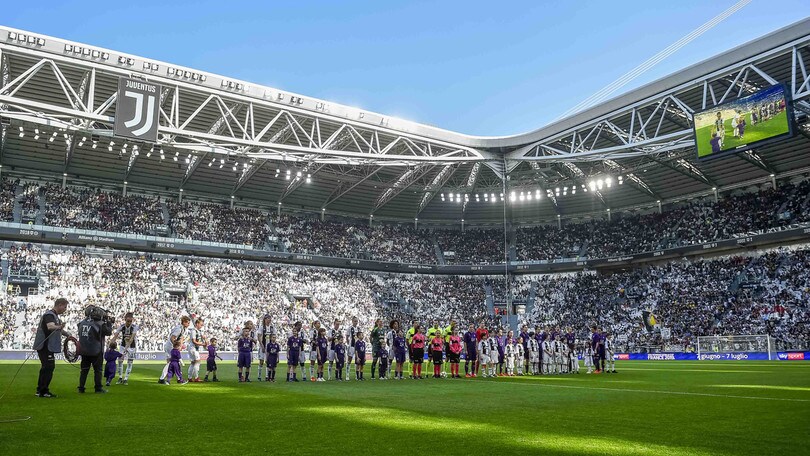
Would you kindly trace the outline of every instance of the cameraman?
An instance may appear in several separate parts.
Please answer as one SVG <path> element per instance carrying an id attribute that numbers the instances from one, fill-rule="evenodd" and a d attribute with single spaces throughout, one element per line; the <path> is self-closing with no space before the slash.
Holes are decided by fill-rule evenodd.
<path id="1" fill-rule="evenodd" d="M 65 330 L 59 316 L 65 312 L 68 304 L 68 300 L 64 298 L 57 298 L 54 303 L 53 308 L 45 312 L 41 318 L 37 330 L 34 343 L 34 348 L 37 352 L 41 365 L 39 375 L 36 396 L 44 398 L 54 398 L 57 396 L 49 391 L 49 387 L 55 367 L 55 361 L 54 354 L 59 353 L 62 349 L 62 336 L 70 337 L 72 335 Z"/>
<path id="2" fill-rule="evenodd" d="M 94 371 L 94 384 L 96 393 L 106 393 L 107 391 L 102 388 L 103 344 L 103 337 L 112 334 L 111 326 L 112 320 L 104 309 L 94 306 L 89 306 L 85 311 L 86 318 L 78 324 L 79 341 L 81 360 L 81 367 L 78 392 L 85 393 L 85 386 L 90 367 L 92 366 Z"/>

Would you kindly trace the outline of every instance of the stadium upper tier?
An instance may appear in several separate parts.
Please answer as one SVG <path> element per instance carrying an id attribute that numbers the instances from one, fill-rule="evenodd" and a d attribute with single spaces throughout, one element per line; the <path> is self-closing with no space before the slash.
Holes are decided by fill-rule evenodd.
<path id="1" fill-rule="evenodd" d="M 369 218 L 491 223 L 506 219 L 516 223 L 646 207 L 810 171 L 807 139 L 810 86 L 805 62 L 810 58 L 810 19 L 803 20 L 536 131 L 508 137 L 474 137 L 177 65 L 30 32 L 0 26 L 0 165 L 30 174 L 104 180 L 110 183 L 162 187 L 178 194 L 183 191 L 216 199 L 231 197 L 242 206 L 274 205 Z M 796 137 L 719 160 L 697 161 L 692 130 L 693 112 L 750 94 L 778 82 L 785 84 L 794 103 Z M 119 78 L 134 78 L 160 85 L 156 142 L 129 140 L 113 135 Z M 602 181 L 620 184 L 591 190 L 589 184 Z M 586 98 L 571 88 L 572 100 Z"/>
<path id="2" fill-rule="evenodd" d="M 662 207 L 662 212 L 618 213 L 611 219 L 567 220 L 545 225 L 510 227 L 504 237 L 504 227 L 475 227 L 462 230 L 430 225 L 418 227 L 393 223 L 369 223 L 363 220 L 299 213 L 284 213 L 188 200 L 181 202 L 152 193 L 122 195 L 118 192 L 101 189 L 22 181 L 5 176 L 2 180 L 3 204 L 0 208 L 0 220 L 47 226 L 166 237 L 242 245 L 257 249 L 312 255 L 431 265 L 440 264 L 482 265 L 504 263 L 505 237 L 507 257 L 512 262 L 607 258 L 706 243 L 797 227 L 810 221 L 810 180 L 780 181 L 776 190 L 768 186 L 719 195 L 720 199 L 706 198 Z"/>

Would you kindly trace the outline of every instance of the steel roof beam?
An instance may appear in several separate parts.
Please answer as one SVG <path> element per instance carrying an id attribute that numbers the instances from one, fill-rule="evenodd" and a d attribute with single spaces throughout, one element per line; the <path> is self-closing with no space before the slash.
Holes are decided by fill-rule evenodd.
<path id="1" fill-rule="evenodd" d="M 445 165 L 441 171 L 436 175 L 426 189 L 421 199 L 418 207 L 415 216 L 419 215 L 435 197 L 436 193 L 441 189 L 452 176 L 455 171 L 456 167 L 455 165 Z M 479 166 L 481 163 L 477 163 L 473 166 Z"/>
<path id="2" fill-rule="evenodd" d="M 388 188 L 378 197 L 371 212 L 372 215 L 393 199 L 431 171 L 437 165 L 423 164 L 408 170 L 404 173 Z"/>

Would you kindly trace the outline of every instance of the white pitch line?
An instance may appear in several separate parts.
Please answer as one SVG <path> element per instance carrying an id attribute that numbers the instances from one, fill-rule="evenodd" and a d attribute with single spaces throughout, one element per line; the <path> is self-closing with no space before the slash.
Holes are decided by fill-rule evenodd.
<path id="1" fill-rule="evenodd" d="M 679 391 L 652 390 L 636 389 L 615 388 L 593 387 L 540 383 L 516 382 L 513 384 L 557 388 L 601 390 L 620 392 L 633 392 L 663 394 L 712 397 L 761 400 L 783 401 L 796 402 L 810 402 L 810 399 L 784 398 L 776 398 L 752 396 L 727 395 L 708 393 L 687 392 Z"/>

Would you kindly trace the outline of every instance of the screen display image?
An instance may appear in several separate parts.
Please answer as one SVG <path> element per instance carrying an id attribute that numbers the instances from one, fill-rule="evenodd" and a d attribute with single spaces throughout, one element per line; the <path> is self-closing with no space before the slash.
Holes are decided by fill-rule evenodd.
<path id="1" fill-rule="evenodd" d="M 699 158 L 707 158 L 731 152 L 737 152 L 749 149 L 763 142 L 788 136 L 792 133 L 788 108 L 788 102 L 784 86 L 775 85 L 748 96 L 695 113 L 694 122 L 696 146 Z"/>

